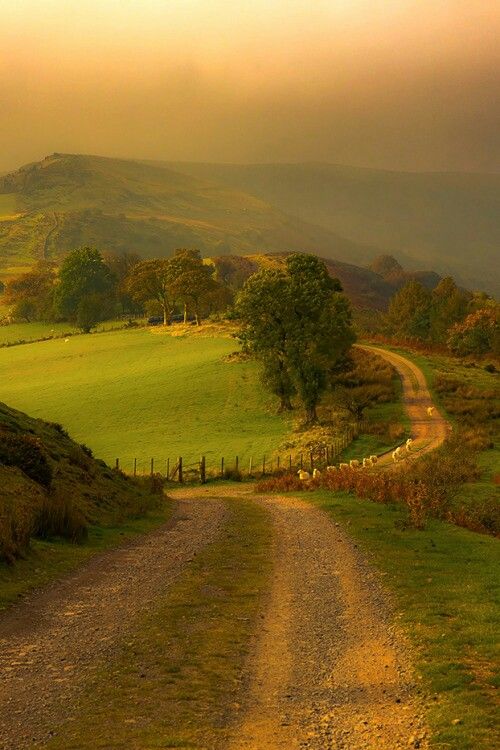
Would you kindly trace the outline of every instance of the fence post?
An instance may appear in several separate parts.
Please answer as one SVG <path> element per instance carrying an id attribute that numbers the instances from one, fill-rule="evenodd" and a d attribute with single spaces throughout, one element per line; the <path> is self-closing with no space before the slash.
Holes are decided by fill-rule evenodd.
<path id="1" fill-rule="evenodd" d="M 280 458 L 278 454 L 277 461 L 277 471 L 281 470 L 280 469 Z"/>
<path id="2" fill-rule="evenodd" d="M 182 457 L 179 457 L 178 470 L 178 479 L 179 483 L 183 483 L 183 472 Z"/>
<path id="3" fill-rule="evenodd" d="M 314 459 L 313 452 L 311 449 L 310 454 L 310 467 L 311 473 L 314 469 Z"/>
<path id="4" fill-rule="evenodd" d="M 224 457 L 222 457 L 221 460 L 221 478 L 225 477 L 224 476 Z"/>
<path id="5" fill-rule="evenodd" d="M 150 476 L 153 476 L 154 472 L 154 458 L 151 458 L 150 467 Z"/>
<path id="6" fill-rule="evenodd" d="M 170 460 L 171 459 L 167 458 L 166 465 L 166 479 L 169 480 L 170 476 Z"/>
<path id="7" fill-rule="evenodd" d="M 263 458 L 262 471 L 262 475 L 265 476 L 266 464 L 266 459 L 264 454 Z"/>
<path id="8" fill-rule="evenodd" d="M 134 477 L 136 477 L 137 471 L 137 458 L 134 458 L 134 464 L 133 473 Z"/>
<path id="9" fill-rule="evenodd" d="M 300 469 L 303 470 L 303 455 L 304 454 L 300 453 Z"/>
<path id="10" fill-rule="evenodd" d="M 119 458 L 116 458 L 115 465 L 116 470 L 119 470 Z"/>
<path id="11" fill-rule="evenodd" d="M 206 482 L 206 461 L 205 456 L 202 456 L 200 462 L 200 482 L 203 484 L 207 483 Z"/>
<path id="12" fill-rule="evenodd" d="M 236 456 L 235 461 L 235 471 L 238 472 L 239 472 L 239 458 L 240 457 Z"/>
<path id="13" fill-rule="evenodd" d="M 292 471 L 292 456 L 290 453 L 289 458 L 289 469 L 291 473 Z"/>

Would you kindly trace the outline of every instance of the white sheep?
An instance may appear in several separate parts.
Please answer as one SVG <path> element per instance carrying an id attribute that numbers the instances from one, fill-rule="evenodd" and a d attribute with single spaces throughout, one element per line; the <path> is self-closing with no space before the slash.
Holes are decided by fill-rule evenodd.
<path id="1" fill-rule="evenodd" d="M 313 477 L 314 479 L 320 477 L 321 475 L 321 471 L 316 468 L 314 468 L 313 471 Z"/>
<path id="2" fill-rule="evenodd" d="M 376 455 L 372 455 L 371 454 L 370 459 L 372 462 L 372 464 L 376 464 L 378 460 L 378 457 Z"/>
<path id="3" fill-rule="evenodd" d="M 356 459 L 352 459 L 349 463 L 350 468 L 353 469 L 358 468 L 360 465 L 360 461 Z"/>
<path id="4" fill-rule="evenodd" d="M 310 475 L 309 472 L 303 470 L 299 470 L 297 473 L 301 481 L 305 481 L 310 479 Z"/>
<path id="5" fill-rule="evenodd" d="M 398 450 L 399 449 L 395 449 L 392 453 L 392 458 L 395 463 L 399 461 L 400 457 Z"/>
<path id="6" fill-rule="evenodd" d="M 432 417 L 435 410 L 435 407 L 433 406 L 429 406 L 427 409 L 427 415 L 430 417 Z"/>
<path id="7" fill-rule="evenodd" d="M 339 469 L 342 470 L 349 469 L 349 464 L 345 463 L 340 463 L 339 465 Z"/>
<path id="8" fill-rule="evenodd" d="M 337 471 L 337 467 L 335 466 L 327 466 L 326 469 L 327 473 L 333 473 Z"/>
<path id="9" fill-rule="evenodd" d="M 373 466 L 373 463 L 370 458 L 363 458 L 363 468 L 369 468 Z"/>
<path id="10" fill-rule="evenodd" d="M 413 442 L 412 438 L 408 438 L 406 441 L 406 449 L 409 453 L 412 449 L 412 446 Z"/>
<path id="11" fill-rule="evenodd" d="M 69 342 L 69 338 L 66 338 L 64 341 L 64 343 L 68 343 Z"/>

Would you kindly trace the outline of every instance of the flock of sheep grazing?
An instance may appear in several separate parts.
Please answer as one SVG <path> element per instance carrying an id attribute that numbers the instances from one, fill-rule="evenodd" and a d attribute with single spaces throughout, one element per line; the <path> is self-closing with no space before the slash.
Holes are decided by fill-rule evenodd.
<path id="1" fill-rule="evenodd" d="M 372 455 L 368 458 L 363 458 L 362 461 L 353 458 L 349 463 L 340 463 L 338 469 L 334 465 L 326 467 L 326 473 L 333 473 L 339 470 L 351 469 L 368 468 L 373 467 L 377 462 L 378 458 L 376 455 Z M 310 472 L 300 469 L 298 472 L 299 479 L 302 481 L 310 480 L 311 476 Z M 314 479 L 321 476 L 321 471 L 315 467 L 312 472 L 312 478 Z"/>
<path id="2" fill-rule="evenodd" d="M 376 455 L 372 455 L 368 458 L 363 458 L 362 461 L 355 459 L 350 460 L 349 463 L 340 463 L 338 468 L 335 466 L 326 466 L 326 473 L 332 473 L 338 470 L 372 468 L 377 462 L 378 458 Z M 391 454 L 393 462 L 396 463 L 402 460 L 411 453 L 413 444 L 413 438 L 408 438 L 403 446 L 398 446 Z M 306 481 L 311 478 L 311 474 L 301 468 L 298 472 L 299 480 Z M 321 471 L 314 467 L 312 474 L 313 479 L 321 477 Z M 426 409 L 428 417 L 432 417 L 435 410 L 435 406 L 430 406 Z"/>

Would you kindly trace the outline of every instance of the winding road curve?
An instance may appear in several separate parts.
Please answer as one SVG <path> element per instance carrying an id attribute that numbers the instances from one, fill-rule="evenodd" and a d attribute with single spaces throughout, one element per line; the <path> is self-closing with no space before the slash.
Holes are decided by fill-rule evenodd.
<path id="1" fill-rule="evenodd" d="M 380 578 L 342 528 L 315 506 L 297 498 L 253 495 L 251 486 L 180 488 L 173 494 L 177 501 L 175 516 L 166 526 L 125 546 L 95 557 L 69 576 L 39 592 L 0 616 L 0 750 L 23 750 L 28 747 L 43 747 L 48 738 L 47 728 L 67 718 L 72 696 L 89 683 L 99 666 L 111 659 L 143 611 L 168 594 L 169 587 L 200 549 L 216 540 L 225 524 L 227 503 L 242 493 L 266 509 L 273 531 L 273 571 L 242 679 L 245 688 L 237 712 L 228 718 L 226 750 L 376 750 L 427 748 L 427 735 L 418 693 L 412 674 L 410 650 L 394 624 L 394 612 Z M 417 454 L 437 447 L 447 435 L 448 425 L 437 410 L 432 419 L 426 413 L 432 400 L 420 369 L 398 354 L 377 349 L 400 372 Z M 222 748 L 207 736 L 205 748 Z"/>

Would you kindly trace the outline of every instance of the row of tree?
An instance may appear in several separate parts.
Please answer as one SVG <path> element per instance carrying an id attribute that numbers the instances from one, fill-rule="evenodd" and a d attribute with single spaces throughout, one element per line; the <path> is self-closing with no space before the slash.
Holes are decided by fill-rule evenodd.
<path id="1" fill-rule="evenodd" d="M 30 271 L 7 282 L 3 294 L 3 302 L 11 307 L 13 318 L 18 320 L 69 321 L 87 333 L 100 322 L 114 317 L 119 314 L 139 314 L 160 315 L 167 326 L 176 311 L 182 311 L 185 321 L 191 316 L 198 325 L 202 317 L 227 306 L 231 300 L 231 292 L 214 277 L 214 267 L 204 264 L 197 250 L 179 249 L 170 258 L 145 260 L 128 253 L 102 255 L 96 248 L 84 247 L 68 253 L 58 270 L 53 263 L 41 262 Z"/>
<path id="2" fill-rule="evenodd" d="M 481 356 L 488 353 L 500 354 L 500 308 L 497 302 L 484 293 L 472 293 L 459 288 L 451 277 L 442 279 L 432 292 L 415 280 L 410 281 L 395 294 L 391 300 L 385 322 L 385 332 L 399 341 L 414 341 L 433 344 L 446 344 L 451 352 L 461 356 L 470 355 Z"/>

